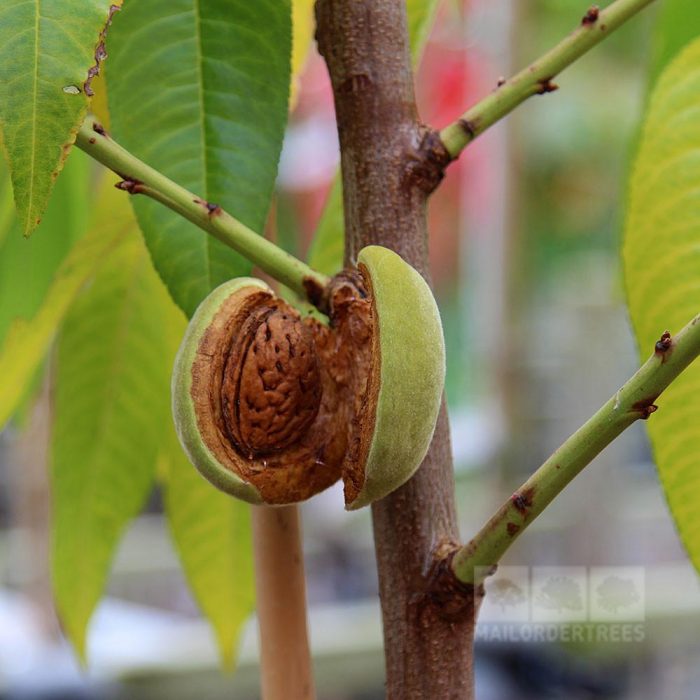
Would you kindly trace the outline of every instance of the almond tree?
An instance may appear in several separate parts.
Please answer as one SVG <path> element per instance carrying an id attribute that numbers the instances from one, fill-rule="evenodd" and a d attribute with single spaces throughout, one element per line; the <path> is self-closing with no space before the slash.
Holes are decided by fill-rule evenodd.
<path id="1" fill-rule="evenodd" d="M 288 112 L 292 16 L 310 2 L 219 0 L 126 0 L 123 7 L 101 0 L 5 0 L 0 9 L 0 126 L 18 219 L 0 233 L 4 262 L 21 265 L 28 252 L 9 247 L 10 235 L 29 234 L 46 218 L 33 240 L 46 268 L 12 288 L 11 304 L 32 289 L 35 306 L 24 310 L 25 321 L 0 330 L 0 422 L 4 424 L 32 399 L 41 374 L 54 389 L 52 446 L 53 575 L 58 614 L 79 655 L 84 657 L 86 626 L 104 588 L 110 561 L 124 526 L 138 513 L 156 478 L 164 485 L 167 516 L 192 591 L 215 630 L 225 663 L 232 663 L 238 631 L 252 605 L 253 557 L 262 640 L 263 691 L 266 698 L 313 698 L 306 629 L 298 517 L 295 505 L 246 505 L 215 490 L 192 469 L 176 440 L 170 418 L 170 370 L 187 321 L 210 291 L 229 279 L 248 276 L 254 264 L 283 286 L 296 307 L 333 317 L 333 295 L 343 290 L 365 297 L 355 269 L 361 250 L 373 244 L 391 249 L 429 281 L 425 206 L 449 166 L 471 142 L 528 98 L 553 92 L 558 74 L 654 1 L 616 0 L 603 9 L 583 6 L 570 35 L 445 126 L 422 124 L 415 108 L 412 68 L 434 12 L 435 0 L 317 0 L 315 37 L 332 82 L 341 152 L 341 179 L 334 188 L 308 262 L 300 261 L 262 237 Z M 425 417 L 433 439 L 415 476 L 371 505 L 384 633 L 389 698 L 463 698 L 473 696 L 472 643 L 485 580 L 511 545 L 572 479 L 627 427 L 656 413 L 658 398 L 666 389 L 664 411 L 649 424 L 660 474 L 683 541 L 695 565 L 700 561 L 700 522 L 691 496 L 697 477 L 693 426 L 700 414 L 699 369 L 690 366 L 700 350 L 695 283 L 700 211 L 693 197 L 699 177 L 691 159 L 700 139 L 693 112 L 699 105 L 700 52 L 687 0 L 668 0 L 659 23 L 665 42 L 630 184 L 624 256 L 630 310 L 644 361 L 639 370 L 511 496 L 471 539 L 463 541 L 457 527 L 448 421 L 444 403 L 436 422 Z M 105 175 L 98 193 L 91 191 L 90 171 L 74 145 L 118 175 Z M 255 558 L 249 540 L 252 510 Z M 126 199 L 133 203 L 140 236 Z M 297 38 L 304 26 L 296 14 Z"/>

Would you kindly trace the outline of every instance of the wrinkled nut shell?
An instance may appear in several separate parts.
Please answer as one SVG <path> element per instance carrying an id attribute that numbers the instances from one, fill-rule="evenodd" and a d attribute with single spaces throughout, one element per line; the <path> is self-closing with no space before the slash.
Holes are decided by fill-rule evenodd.
<path id="1" fill-rule="evenodd" d="M 243 345 L 238 352 L 229 354 L 225 364 L 221 392 L 225 427 L 230 438 L 244 454 L 263 455 L 276 452 L 293 444 L 315 419 L 320 405 L 321 382 L 317 356 L 311 332 L 298 321 L 295 314 L 263 305 L 250 313 L 240 330 Z"/>
<path id="2" fill-rule="evenodd" d="M 301 321 L 297 312 L 275 296 L 263 282 L 248 277 L 227 282 L 211 293 L 198 308 L 190 322 L 175 362 L 172 387 L 174 421 L 180 440 L 191 461 L 205 477 L 221 490 L 251 503 L 285 504 L 304 500 L 338 480 L 345 447 L 343 432 L 331 427 L 336 421 L 345 420 L 332 390 L 323 391 L 323 383 L 331 381 L 321 369 L 313 350 L 313 330 Z"/>
<path id="3" fill-rule="evenodd" d="M 330 286 L 330 326 L 308 319 L 302 321 L 297 312 L 273 294 L 263 282 L 249 278 L 237 279 L 220 286 L 203 301 L 191 321 L 177 357 L 173 377 L 173 411 L 178 434 L 191 461 L 207 479 L 224 491 L 252 503 L 283 504 L 305 500 L 343 477 L 347 509 L 357 509 L 387 495 L 412 477 L 427 452 L 438 415 L 445 375 L 445 354 L 439 313 L 430 289 L 420 275 L 392 251 L 372 245 L 359 252 L 358 270 L 341 273 Z"/>

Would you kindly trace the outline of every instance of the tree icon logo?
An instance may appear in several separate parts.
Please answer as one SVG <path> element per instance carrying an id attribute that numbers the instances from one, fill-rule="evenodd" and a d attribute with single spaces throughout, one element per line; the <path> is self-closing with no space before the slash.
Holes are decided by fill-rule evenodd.
<path id="1" fill-rule="evenodd" d="M 501 611 L 505 611 L 509 607 L 515 607 L 526 601 L 526 597 L 521 587 L 508 578 L 499 578 L 493 582 L 489 589 L 489 593 L 492 603 L 500 607 Z"/>
<path id="2" fill-rule="evenodd" d="M 640 595 L 632 579 L 620 577 L 616 575 L 610 575 L 603 580 L 595 589 L 598 597 L 597 603 L 602 609 L 614 614 L 637 603 L 640 599 Z"/>
<path id="3" fill-rule="evenodd" d="M 549 577 L 541 588 L 536 597 L 536 601 L 539 606 L 545 609 L 555 611 L 559 613 L 566 611 L 581 611 L 583 608 L 583 601 L 580 583 L 570 576 L 562 575 Z"/>

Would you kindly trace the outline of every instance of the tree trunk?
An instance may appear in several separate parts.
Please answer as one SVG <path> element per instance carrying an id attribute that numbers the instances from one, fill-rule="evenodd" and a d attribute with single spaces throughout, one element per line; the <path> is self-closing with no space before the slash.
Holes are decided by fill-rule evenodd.
<path id="1" fill-rule="evenodd" d="M 346 264 L 353 263 L 360 248 L 371 243 L 392 248 L 429 279 L 426 216 L 426 199 L 439 181 L 448 159 L 436 134 L 418 122 L 413 89 L 404 0 L 317 0 L 317 42 L 328 66 L 333 87 L 340 143 L 345 215 Z M 373 521 L 383 619 L 388 696 L 389 700 L 463 698 L 473 697 L 472 649 L 475 613 L 473 591 L 456 582 L 448 565 L 458 537 L 448 419 L 443 405 L 431 447 L 419 471 L 406 485 L 373 506 Z"/>

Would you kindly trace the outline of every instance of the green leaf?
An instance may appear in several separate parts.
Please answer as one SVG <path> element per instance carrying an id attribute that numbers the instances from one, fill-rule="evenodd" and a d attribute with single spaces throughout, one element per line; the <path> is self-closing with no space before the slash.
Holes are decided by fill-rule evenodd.
<path id="1" fill-rule="evenodd" d="M 21 235 L 11 199 L 11 186 L 4 162 L 0 162 L 0 189 L 8 198 L 3 202 L 0 194 L 0 207 L 5 207 L 0 214 L 0 315 L 0 365 L 5 365 L 9 356 L 5 352 L 4 340 L 13 323 L 20 320 L 30 323 L 44 303 L 61 264 L 67 257 L 74 243 L 85 235 L 92 205 L 89 158 L 77 150 L 68 161 L 42 220 L 41 235 L 26 238 Z M 44 369 L 42 346 L 46 347 L 61 319 L 59 312 L 40 334 L 31 336 L 38 341 L 38 347 L 25 335 L 16 346 L 14 363 L 5 369 L 8 381 L 0 390 L 0 426 L 10 413 L 19 427 L 33 405 L 33 399 L 41 386 Z M 16 357 L 22 357 L 21 362 L 30 357 L 31 361 L 19 368 Z M 20 349 L 26 342 L 28 353 Z M 12 397 L 7 401 L 8 392 Z"/>
<path id="2" fill-rule="evenodd" d="M 336 274 L 343 266 L 344 242 L 344 221 L 341 178 L 339 172 L 334 180 L 321 218 L 309 250 L 308 261 L 311 267 L 328 275 Z M 419 63 L 434 17 L 439 0 L 407 0 L 407 15 L 411 52 L 414 65 Z"/>
<path id="3" fill-rule="evenodd" d="M 5 201 L 6 208 L 1 211 L 0 234 L 0 344 L 12 321 L 18 318 L 31 319 L 38 310 L 61 263 L 65 259 L 75 242 L 86 234 L 92 205 L 89 160 L 82 152 L 76 151 L 67 162 L 64 173 L 58 182 L 40 227 L 40 234 L 27 239 L 22 236 L 11 203 Z M 5 182 L 8 186 L 5 192 L 9 193 L 9 177 Z M 0 162 L 0 171 L 4 171 L 4 164 Z M 0 207 L 4 206 L 0 194 Z M 0 181 L 0 192 L 4 189 Z"/>
<path id="4" fill-rule="evenodd" d="M 678 53 L 683 47 L 700 35 L 700 4 L 695 0 L 664 0 L 659 10 L 654 26 L 653 56 L 650 77 L 650 83 L 652 86 L 664 68 Z"/>
<path id="5" fill-rule="evenodd" d="M 38 225 L 46 206 L 55 180 L 62 167 L 88 105 L 86 82 L 90 68 L 96 65 L 101 35 L 110 16 L 110 6 L 118 6 L 121 0 L 4 0 L 0 5 L 0 136 L 10 168 L 14 194 L 22 231 L 27 235 Z"/>
<path id="6" fill-rule="evenodd" d="M 12 190 L 9 175 L 5 171 L 4 162 L 0 159 L 0 246 L 2 246 L 12 228 L 14 228 L 15 220 L 15 214 L 12 199 Z"/>
<path id="7" fill-rule="evenodd" d="M 258 0 L 249 3 L 226 0 L 127 0 L 109 35 L 110 58 L 107 64 L 109 107 L 114 134 L 131 152 L 205 199 L 221 205 L 256 232 L 263 229 L 274 184 L 287 116 L 290 76 L 291 32 L 290 0 Z M 248 273 L 251 266 L 246 260 L 187 221 L 147 198 L 134 198 L 134 206 L 155 264 L 177 304 L 190 316 L 209 291 L 231 277 Z"/>
<path id="8" fill-rule="evenodd" d="M 129 226 L 133 227 L 133 223 L 125 224 L 125 219 L 116 215 L 115 203 L 124 197 L 110 186 L 99 200 L 97 214 L 90 232 L 76 242 L 61 264 L 34 315 L 29 319 L 18 318 L 11 322 L 0 347 L 0 376 L 4 377 L 0 385 L 0 429 L 4 426 L 16 409 L 42 361 L 59 326 L 79 292 L 92 277 L 99 266 L 120 244 Z"/>
<path id="9" fill-rule="evenodd" d="M 53 524 L 52 569 L 55 600 L 63 628 L 81 658 L 85 657 L 86 625 L 103 591 L 114 551 L 125 526 L 138 513 L 152 488 L 157 457 L 168 415 L 168 393 L 170 369 L 164 361 L 167 349 L 161 320 L 171 302 L 153 267 L 133 219 L 128 239 L 112 252 L 89 289 L 76 301 L 64 323 L 58 342 L 55 378 L 55 416 L 52 444 L 52 502 Z M 123 208 L 130 211 L 124 199 Z"/>
<path id="10" fill-rule="evenodd" d="M 328 275 L 335 275 L 343 267 L 344 245 L 344 214 L 342 196 L 342 183 L 341 178 L 338 173 L 335 178 L 308 254 L 309 265 L 316 270 Z"/>
<path id="11" fill-rule="evenodd" d="M 312 43 L 315 26 L 314 13 L 315 0 L 292 0 L 292 14 L 293 36 L 290 97 L 290 111 L 296 105 L 299 88 L 299 78 L 304 68 Z"/>
<path id="12" fill-rule="evenodd" d="M 419 63 L 433 23 L 439 0 L 406 0 L 407 8 L 407 19 L 411 50 L 414 66 Z"/>
<path id="13" fill-rule="evenodd" d="M 629 199 L 622 253 L 629 308 L 642 359 L 647 357 L 664 330 L 677 331 L 700 311 L 700 118 L 700 40 L 696 40 L 669 65 L 660 78 L 650 100 L 635 164 L 629 184 Z M 680 535 L 695 566 L 700 570 L 700 510 L 697 504 L 697 494 L 700 489 L 700 363 L 695 362 L 663 393 L 659 409 L 649 421 L 648 427 L 662 484 Z"/>

